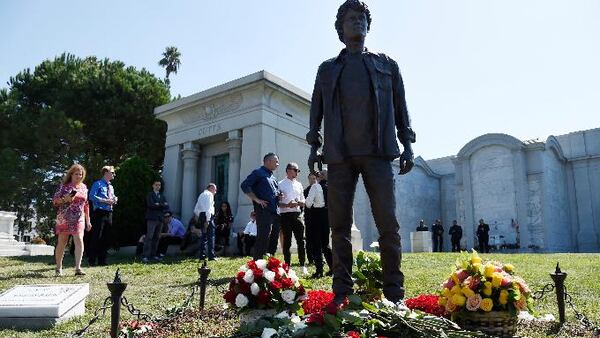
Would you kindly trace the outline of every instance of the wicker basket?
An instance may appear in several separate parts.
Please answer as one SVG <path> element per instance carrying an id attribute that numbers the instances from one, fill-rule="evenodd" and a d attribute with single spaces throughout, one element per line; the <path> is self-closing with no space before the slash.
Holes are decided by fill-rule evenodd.
<path id="1" fill-rule="evenodd" d="M 474 331 L 480 331 L 484 333 L 499 337 L 513 337 L 516 332 L 517 316 L 512 315 L 506 311 L 493 311 L 489 312 L 461 312 L 453 316 L 453 320 L 463 329 Z"/>

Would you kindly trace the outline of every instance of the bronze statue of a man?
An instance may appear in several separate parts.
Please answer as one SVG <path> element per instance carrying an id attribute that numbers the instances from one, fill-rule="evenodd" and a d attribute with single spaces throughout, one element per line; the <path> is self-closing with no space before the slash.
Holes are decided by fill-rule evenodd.
<path id="1" fill-rule="evenodd" d="M 400 270 L 401 256 L 401 245 L 398 222 L 395 215 L 394 179 L 391 162 L 400 156 L 400 174 L 407 174 L 414 165 L 411 144 L 415 142 L 415 133 L 411 130 L 403 83 L 397 63 L 386 55 L 373 53 L 364 48 L 365 39 L 371 23 L 371 16 L 366 4 L 357 0 L 348 0 L 339 7 L 335 24 L 339 38 L 346 46 L 338 56 L 322 63 L 319 67 L 312 96 L 310 116 L 310 130 L 307 135 L 307 142 L 312 146 L 308 164 L 312 171 L 321 160 L 328 165 L 329 177 L 328 207 L 332 236 L 333 266 L 333 291 L 335 295 L 335 302 L 340 303 L 354 289 L 351 276 L 353 259 L 351 242 L 352 208 L 358 175 L 362 175 L 370 200 L 374 218 L 378 231 L 384 278 L 383 293 L 388 300 L 396 302 L 404 297 L 404 276 Z M 324 139 L 319 131 L 324 119 Z M 397 140 L 403 145 L 404 150 L 401 155 Z M 323 144 L 322 156 L 318 151 Z"/>

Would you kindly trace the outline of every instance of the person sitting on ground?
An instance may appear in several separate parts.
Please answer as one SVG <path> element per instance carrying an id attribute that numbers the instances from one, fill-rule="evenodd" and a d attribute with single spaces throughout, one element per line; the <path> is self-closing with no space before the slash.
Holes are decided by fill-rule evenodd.
<path id="1" fill-rule="evenodd" d="M 234 218 L 233 217 L 230 205 L 227 201 L 223 201 L 220 205 L 220 209 L 216 212 L 215 221 L 215 250 L 219 251 L 225 247 L 229 246 L 229 240 Z"/>
<path id="2" fill-rule="evenodd" d="M 164 257 L 166 254 L 169 245 L 175 244 L 179 245 L 182 243 L 186 230 L 182 222 L 178 219 L 172 216 L 172 212 L 168 211 L 164 213 L 163 220 L 163 226 L 159 241 L 158 252 L 159 257 Z"/>
<path id="3" fill-rule="evenodd" d="M 256 214 L 253 210 L 250 215 L 251 220 L 247 224 L 244 230 L 238 233 L 237 242 L 238 250 L 240 256 L 251 256 L 251 251 L 256 241 L 257 232 L 256 221 Z"/>

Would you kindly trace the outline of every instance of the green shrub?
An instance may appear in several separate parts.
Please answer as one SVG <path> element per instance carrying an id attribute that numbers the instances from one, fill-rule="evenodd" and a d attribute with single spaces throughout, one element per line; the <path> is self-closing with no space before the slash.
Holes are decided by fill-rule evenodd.
<path id="1" fill-rule="evenodd" d="M 117 248 L 122 246 L 135 245 L 141 234 L 144 233 L 146 228 L 145 215 L 146 208 L 145 201 L 146 196 L 150 190 L 153 181 L 160 176 L 151 166 L 148 162 L 138 156 L 134 156 L 127 159 L 117 166 L 116 176 L 113 182 L 115 193 L 118 198 L 118 204 L 114 206 L 112 236 L 113 246 Z"/>

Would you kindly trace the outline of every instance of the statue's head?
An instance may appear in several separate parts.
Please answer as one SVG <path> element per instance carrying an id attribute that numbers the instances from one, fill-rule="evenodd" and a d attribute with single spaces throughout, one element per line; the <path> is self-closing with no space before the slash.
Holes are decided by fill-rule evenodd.
<path id="1" fill-rule="evenodd" d="M 347 0 L 339 7 L 336 18 L 335 27 L 339 38 L 342 43 L 345 43 L 347 38 L 355 38 L 362 35 L 363 39 L 370 28 L 372 19 L 371 18 L 370 12 L 367 6 L 364 2 L 357 0 Z"/>

